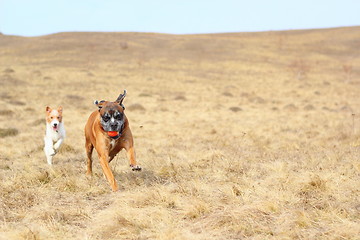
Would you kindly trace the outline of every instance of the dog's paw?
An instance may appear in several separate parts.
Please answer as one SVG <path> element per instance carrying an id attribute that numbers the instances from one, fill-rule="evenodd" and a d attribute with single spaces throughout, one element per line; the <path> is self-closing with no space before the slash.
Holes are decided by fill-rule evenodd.
<path id="1" fill-rule="evenodd" d="M 62 144 L 55 144 L 53 148 L 56 154 L 59 150 L 61 145 Z"/>
<path id="2" fill-rule="evenodd" d="M 52 150 L 49 151 L 49 154 L 50 156 L 54 156 L 56 153 L 56 151 L 52 149 Z"/>
<path id="3" fill-rule="evenodd" d="M 137 165 L 133 166 L 135 165 L 130 165 L 130 166 L 132 169 L 132 171 L 140 171 L 143 169 L 139 166 Z"/>

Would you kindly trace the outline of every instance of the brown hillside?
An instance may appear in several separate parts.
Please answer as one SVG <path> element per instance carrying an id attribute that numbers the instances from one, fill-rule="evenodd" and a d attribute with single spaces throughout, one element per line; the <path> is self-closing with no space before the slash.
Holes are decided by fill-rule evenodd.
<path id="1" fill-rule="evenodd" d="M 235 33 L 192 35 L 173 35 L 146 33 L 63 33 L 31 38 L 0 35 L 0 239 L 357 239 L 360 234 L 360 165 L 359 161 L 360 131 L 360 27 L 345 28 L 253 33 Z M 91 179 L 85 176 L 86 167 L 83 130 L 87 117 L 96 109 L 92 102 L 96 99 L 114 100 L 125 88 L 129 92 L 124 102 L 134 137 L 138 161 L 144 170 L 139 173 L 130 171 L 125 153 L 121 153 L 110 163 L 121 190 L 113 194 L 104 177 L 95 153 L 94 175 Z M 45 109 L 47 105 L 64 107 L 64 118 L 67 136 L 60 152 L 55 156 L 53 168 L 48 166 L 42 149 L 45 129 Z"/>

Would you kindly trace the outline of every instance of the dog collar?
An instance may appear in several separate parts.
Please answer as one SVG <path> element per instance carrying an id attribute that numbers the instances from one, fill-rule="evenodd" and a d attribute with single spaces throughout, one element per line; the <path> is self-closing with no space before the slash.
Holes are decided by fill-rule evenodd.
<path id="1" fill-rule="evenodd" d="M 119 138 L 121 135 L 121 133 L 116 136 L 109 136 L 110 138 L 115 140 Z"/>

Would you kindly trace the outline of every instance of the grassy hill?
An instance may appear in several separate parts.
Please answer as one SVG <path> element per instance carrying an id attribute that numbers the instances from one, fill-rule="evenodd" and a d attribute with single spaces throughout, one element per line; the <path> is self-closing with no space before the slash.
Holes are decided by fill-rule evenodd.
<path id="1" fill-rule="evenodd" d="M 360 27 L 275 32 L 186 35 L 173 35 L 146 33 L 62 33 L 32 38 L 0 35 L 0 239 L 357 239 L 360 234 L 360 112 Z M 124 102 L 134 137 L 138 163 L 144 168 L 141 173 L 131 172 L 124 152 L 119 153 L 111 165 L 121 191 L 113 193 L 104 177 L 95 152 L 93 178 L 87 178 L 83 128 L 90 113 L 96 109 L 92 102 L 96 99 L 114 100 L 125 88 L 129 92 Z M 48 105 L 52 107 L 63 106 L 67 138 L 52 167 L 48 166 L 42 149 L 45 130 L 45 109 Z"/>

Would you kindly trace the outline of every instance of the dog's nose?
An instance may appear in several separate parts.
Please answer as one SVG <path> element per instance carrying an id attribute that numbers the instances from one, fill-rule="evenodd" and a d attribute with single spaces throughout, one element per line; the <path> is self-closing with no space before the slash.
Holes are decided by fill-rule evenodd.
<path id="1" fill-rule="evenodd" d="M 54 123 L 54 127 L 55 127 L 59 124 L 56 123 Z"/>

